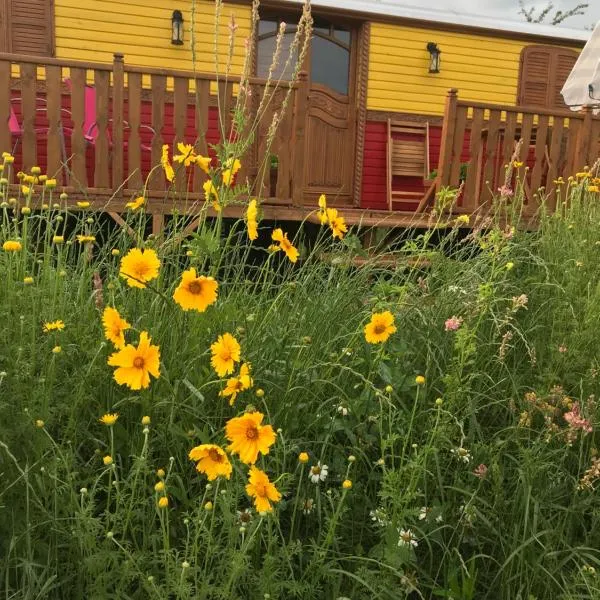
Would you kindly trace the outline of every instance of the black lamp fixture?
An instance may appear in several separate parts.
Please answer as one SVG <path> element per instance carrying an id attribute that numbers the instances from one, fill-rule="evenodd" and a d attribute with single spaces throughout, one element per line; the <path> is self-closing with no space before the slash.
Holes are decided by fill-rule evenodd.
<path id="1" fill-rule="evenodd" d="M 435 42 L 429 42 L 427 45 L 427 50 L 430 55 L 430 60 L 429 73 L 440 73 L 441 54 L 441 50 Z"/>
<path id="2" fill-rule="evenodd" d="M 181 10 L 174 10 L 172 14 L 172 32 L 171 43 L 174 45 L 183 45 L 183 36 L 184 32 L 183 25 L 184 22 Z"/>

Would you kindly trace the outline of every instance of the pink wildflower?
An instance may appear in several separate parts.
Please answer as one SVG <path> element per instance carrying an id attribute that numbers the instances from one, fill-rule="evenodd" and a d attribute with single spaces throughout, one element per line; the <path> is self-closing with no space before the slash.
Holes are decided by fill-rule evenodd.
<path id="1" fill-rule="evenodd" d="M 506 185 L 501 186 L 503 187 L 498 188 L 498 191 L 502 197 L 512 197 L 514 193 L 512 189 L 512 188 Z"/>
<path id="2" fill-rule="evenodd" d="M 484 464 L 480 464 L 474 469 L 473 473 L 477 478 L 484 479 L 486 476 L 488 471 L 488 467 Z"/>
<path id="3" fill-rule="evenodd" d="M 586 433 L 592 433 L 592 427 L 589 421 L 581 416 L 580 411 L 579 403 L 575 402 L 572 407 L 571 411 L 564 414 L 564 418 L 572 429 L 580 429 Z"/>
<path id="4" fill-rule="evenodd" d="M 463 321 L 461 317 L 452 316 L 452 317 L 446 320 L 445 323 L 445 331 L 456 331 L 461 325 Z"/>

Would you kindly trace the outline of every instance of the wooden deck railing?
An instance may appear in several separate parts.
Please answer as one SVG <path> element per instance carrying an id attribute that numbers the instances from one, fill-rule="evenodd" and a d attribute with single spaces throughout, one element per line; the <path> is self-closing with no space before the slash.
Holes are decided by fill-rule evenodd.
<path id="1" fill-rule="evenodd" d="M 167 187 L 162 169 L 151 170 L 160 163 L 162 145 L 182 141 L 195 144 L 197 152 L 206 155 L 213 152 L 209 147 L 224 137 L 248 134 L 232 130 L 232 117 L 239 77 L 220 78 L 213 74 L 165 69 L 140 68 L 126 65 L 122 55 L 115 54 L 113 64 L 88 63 L 0 53 L 0 151 L 15 151 L 17 169 L 26 170 L 37 164 L 69 190 L 85 190 L 94 194 L 117 194 L 122 197 L 138 192 L 147 180 L 149 195 L 163 196 Z M 259 160 L 266 154 L 277 157 L 276 189 L 278 198 L 287 200 L 300 197 L 303 173 L 303 160 L 293 149 L 304 147 L 293 140 L 302 140 L 304 133 L 304 112 L 301 107 L 306 95 L 306 77 L 302 76 L 292 87 L 286 113 L 280 121 L 278 132 L 267 153 L 267 135 L 275 113 L 281 111 L 281 105 L 288 89 L 288 84 L 276 91 L 261 112 L 261 117 L 254 132 L 252 146 L 243 160 L 243 169 L 237 177 L 255 181 L 260 174 L 264 177 L 262 196 L 269 198 L 270 167 L 260 168 Z M 193 198 L 203 198 L 202 187 L 206 176 L 199 168 L 187 173 L 180 168 L 175 183 L 176 188 Z M 247 98 L 251 123 L 254 119 L 267 82 L 263 79 L 253 78 L 249 81 L 250 93 Z"/>
<path id="2" fill-rule="evenodd" d="M 451 89 L 448 94 L 444 118 L 438 173 L 438 185 L 456 187 L 464 183 L 458 209 L 470 214 L 486 203 L 507 183 L 509 188 L 515 184 L 517 175 L 524 182 L 526 213 L 533 213 L 537 210 L 539 201 L 536 193 L 543 187 L 551 207 L 555 201 L 556 180 L 561 177 L 565 179 L 595 162 L 600 154 L 600 118 L 593 117 L 591 111 L 572 112 L 565 110 L 547 110 L 486 104 L 459 100 L 457 90 Z M 524 163 L 520 169 L 515 169 L 510 181 L 506 181 L 506 166 L 510 163 L 519 140 L 521 145 L 518 161 Z"/>

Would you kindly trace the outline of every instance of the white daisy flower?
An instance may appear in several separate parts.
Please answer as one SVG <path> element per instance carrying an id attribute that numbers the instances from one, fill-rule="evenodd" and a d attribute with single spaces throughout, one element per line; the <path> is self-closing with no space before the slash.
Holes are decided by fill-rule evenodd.
<path id="1" fill-rule="evenodd" d="M 406 529 L 398 529 L 399 536 L 398 545 L 400 547 L 412 547 L 416 548 L 418 545 L 418 540 L 410 529 L 404 530 Z"/>
<path id="2" fill-rule="evenodd" d="M 308 474 L 309 478 L 313 483 L 317 484 L 321 481 L 325 481 L 327 477 L 328 473 L 328 466 L 324 464 L 322 465 L 319 460 L 318 465 L 313 465 L 310 469 Z"/>
<path id="3" fill-rule="evenodd" d="M 342 405 L 339 405 L 337 408 L 337 412 L 343 416 L 344 417 L 346 417 L 349 413 L 349 409 L 346 407 Z"/>
<path id="4" fill-rule="evenodd" d="M 431 512 L 431 508 L 430 507 L 422 506 L 420 510 L 418 517 L 419 520 L 423 520 L 427 519 L 427 518 Z"/>
<path id="5" fill-rule="evenodd" d="M 369 515 L 372 521 L 379 526 L 384 527 L 388 525 L 389 523 L 385 510 L 381 508 L 379 508 L 370 511 Z"/>
<path id="6" fill-rule="evenodd" d="M 313 511 L 314 505 L 314 501 L 312 498 L 308 498 L 304 500 L 302 507 L 303 514 L 307 515 L 311 513 Z"/>
<path id="7" fill-rule="evenodd" d="M 462 447 L 454 448 L 450 451 L 453 454 L 460 460 L 466 464 L 470 463 L 472 458 L 470 452 L 466 449 Z"/>

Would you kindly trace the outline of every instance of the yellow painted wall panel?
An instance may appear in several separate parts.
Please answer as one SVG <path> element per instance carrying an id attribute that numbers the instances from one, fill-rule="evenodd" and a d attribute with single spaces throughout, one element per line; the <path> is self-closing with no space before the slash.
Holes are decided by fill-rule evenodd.
<path id="1" fill-rule="evenodd" d="M 55 0 L 56 56 L 63 59 L 103 62 L 112 62 L 115 51 L 123 53 L 127 64 L 141 66 L 193 70 L 191 46 L 192 0 L 181 0 L 176 3 L 170 3 L 163 0 L 95 0 L 89 3 L 78 0 Z M 217 43 L 219 60 L 219 72 L 224 73 L 229 49 L 230 21 L 233 14 L 237 26 L 231 65 L 233 73 L 240 74 L 245 57 L 244 40 L 249 36 L 251 19 L 250 7 L 233 4 L 223 4 L 220 15 Z M 196 70 L 200 72 L 215 72 L 215 2 L 211 0 L 197 0 L 195 9 L 196 35 Z M 174 9 L 181 10 L 184 20 L 184 46 L 171 45 L 171 16 Z"/>
<path id="2" fill-rule="evenodd" d="M 449 88 L 458 88 L 459 98 L 481 102 L 514 105 L 516 101 L 521 50 L 527 45 L 535 43 L 460 32 L 450 32 L 389 24 L 373 23 L 371 29 L 370 57 L 367 105 L 369 109 L 412 113 L 443 114 L 446 95 Z M 429 74 L 429 54 L 425 48 L 430 41 L 437 43 L 441 50 L 441 73 Z"/>

